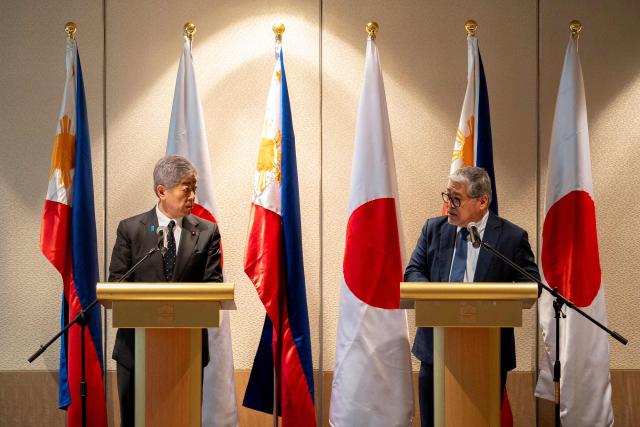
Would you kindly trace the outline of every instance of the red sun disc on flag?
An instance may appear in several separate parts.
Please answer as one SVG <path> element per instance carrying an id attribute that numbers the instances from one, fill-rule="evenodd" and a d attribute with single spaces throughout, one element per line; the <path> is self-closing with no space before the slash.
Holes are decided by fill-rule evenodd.
<path id="1" fill-rule="evenodd" d="M 541 258 L 544 275 L 547 282 L 551 287 L 557 286 L 560 293 L 580 307 L 586 307 L 590 305 L 597 294 L 601 283 L 601 273 L 599 256 L 594 203 L 589 193 L 582 191 L 572 191 L 552 205 L 545 218 L 543 228 L 543 245 Z"/>
<path id="2" fill-rule="evenodd" d="M 344 263 L 344 276 L 347 286 L 359 299 L 369 305 L 380 308 L 393 309 L 399 308 L 399 284 L 402 279 L 402 271 L 395 200 L 390 198 L 372 200 L 356 208 L 351 215 L 348 222 Z"/>

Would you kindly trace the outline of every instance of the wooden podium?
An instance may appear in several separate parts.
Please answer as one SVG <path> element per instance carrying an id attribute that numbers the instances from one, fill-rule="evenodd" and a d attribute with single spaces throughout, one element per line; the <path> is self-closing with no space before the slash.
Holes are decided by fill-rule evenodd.
<path id="1" fill-rule="evenodd" d="M 435 426 L 500 426 L 500 327 L 522 327 L 522 310 L 532 306 L 538 295 L 538 285 L 533 283 L 429 283 L 406 282 L 401 284 L 401 300 L 415 303 L 416 327 L 434 327 L 434 422 Z"/>
<path id="2" fill-rule="evenodd" d="M 202 328 L 219 327 L 219 312 L 222 301 L 234 301 L 234 283 L 172 283 L 97 283 L 97 298 L 107 308 L 112 309 L 112 326 L 118 328 L 135 328 L 135 426 L 201 426 L 202 348 Z"/>

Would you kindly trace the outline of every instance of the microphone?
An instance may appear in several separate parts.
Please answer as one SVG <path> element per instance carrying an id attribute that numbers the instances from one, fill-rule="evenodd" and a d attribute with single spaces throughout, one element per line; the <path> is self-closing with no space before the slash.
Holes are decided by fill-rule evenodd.
<path id="1" fill-rule="evenodd" d="M 168 229 L 166 226 L 158 226 L 156 232 L 158 236 L 158 242 L 157 246 L 160 250 L 161 254 L 164 256 L 166 253 L 168 249 L 167 233 Z"/>
<path id="2" fill-rule="evenodd" d="M 469 232 L 469 240 L 474 248 L 478 248 L 481 246 L 482 242 L 477 226 L 475 223 L 469 223 L 467 227 L 467 228 Z"/>

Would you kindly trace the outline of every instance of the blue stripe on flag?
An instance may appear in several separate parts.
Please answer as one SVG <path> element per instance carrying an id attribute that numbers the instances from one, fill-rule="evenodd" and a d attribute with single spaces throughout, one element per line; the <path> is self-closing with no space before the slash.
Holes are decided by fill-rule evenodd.
<path id="1" fill-rule="evenodd" d="M 288 90 L 282 51 L 280 51 L 282 86 L 281 100 L 282 106 L 282 217 L 286 273 L 286 300 L 290 326 L 293 338 L 307 382 L 312 401 L 314 400 L 314 389 L 311 348 L 303 260 L 301 229 L 301 220 L 294 132 L 293 128 Z"/>
<path id="2" fill-rule="evenodd" d="M 76 154 L 73 190 L 72 225 L 72 239 L 73 273 L 76 291 L 83 309 L 96 299 L 96 284 L 99 278 L 98 267 L 96 230 L 90 141 L 83 78 L 79 54 L 76 50 Z M 101 319 L 100 305 L 95 305 L 89 314 L 89 321 L 88 325 L 92 341 L 103 373 Z"/>
<path id="3" fill-rule="evenodd" d="M 480 53 L 478 47 L 478 53 L 480 74 L 477 129 L 476 162 L 476 166 L 484 168 L 490 176 L 493 196 L 490 206 L 490 210 L 497 215 L 498 213 L 498 199 L 496 191 L 492 146 L 492 137 L 488 93 L 483 65 Z"/>
<path id="4" fill-rule="evenodd" d="M 68 361 L 67 357 L 68 345 L 67 333 L 61 335 L 60 359 L 59 364 L 59 385 L 58 408 L 63 409 L 67 408 L 71 403 L 71 399 L 68 380 Z M 61 328 L 67 327 L 68 319 L 68 305 L 64 293 L 62 294 L 61 313 Z"/>
<path id="5" fill-rule="evenodd" d="M 243 406 L 266 413 L 273 413 L 274 387 L 274 365 L 272 349 L 272 341 L 273 325 L 268 315 L 265 315 L 265 320 L 258 348 L 254 360 L 248 383 L 243 400 Z M 279 415 L 281 415 L 281 411 L 279 406 Z"/>

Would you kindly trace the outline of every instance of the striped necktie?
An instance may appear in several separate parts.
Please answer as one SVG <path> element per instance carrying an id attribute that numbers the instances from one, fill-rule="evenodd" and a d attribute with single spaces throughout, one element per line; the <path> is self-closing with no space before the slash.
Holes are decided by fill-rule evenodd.
<path id="1" fill-rule="evenodd" d="M 464 282 L 467 260 L 467 237 L 469 233 L 467 228 L 461 228 L 457 235 L 455 253 L 450 274 L 449 282 Z"/>

